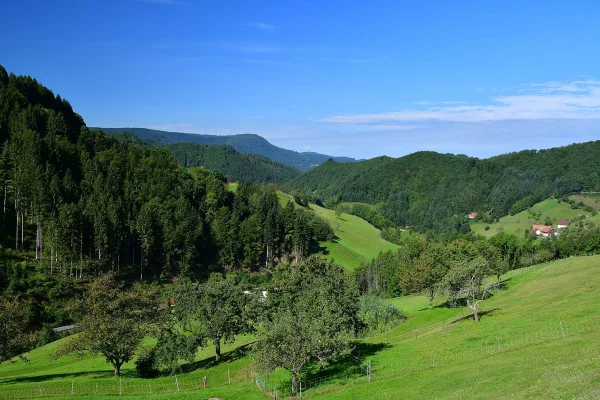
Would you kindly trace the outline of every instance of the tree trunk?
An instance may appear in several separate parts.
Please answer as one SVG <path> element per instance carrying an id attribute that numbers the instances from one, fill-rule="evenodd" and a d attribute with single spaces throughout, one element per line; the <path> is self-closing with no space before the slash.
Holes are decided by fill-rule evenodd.
<path id="1" fill-rule="evenodd" d="M 7 194 L 7 186 L 5 183 L 4 188 L 3 209 L 2 228 L 4 232 L 5 224 L 6 212 Z"/>
<path id="2" fill-rule="evenodd" d="M 291 383 L 291 395 L 294 396 L 296 395 L 297 391 L 298 379 L 297 372 L 293 371 L 291 373 L 292 382 Z"/>
<path id="3" fill-rule="evenodd" d="M 215 347 L 216 361 L 220 361 L 221 357 L 220 339 L 219 339 L 215 341 Z"/>
<path id="4" fill-rule="evenodd" d="M 475 321 L 475 322 L 479 322 L 479 320 L 477 306 L 476 306 L 472 308 Z"/>
<path id="5" fill-rule="evenodd" d="M 143 247 L 141 248 L 140 265 L 140 281 L 143 281 L 143 262 L 144 254 Z"/>
<path id="6" fill-rule="evenodd" d="M 122 363 L 115 363 L 114 366 L 114 376 L 120 376 L 120 370 Z"/>
<path id="7" fill-rule="evenodd" d="M 19 240 L 18 242 L 19 234 L 19 213 L 17 210 L 16 215 L 16 228 L 15 245 L 15 249 L 18 250 L 18 246 Z"/>

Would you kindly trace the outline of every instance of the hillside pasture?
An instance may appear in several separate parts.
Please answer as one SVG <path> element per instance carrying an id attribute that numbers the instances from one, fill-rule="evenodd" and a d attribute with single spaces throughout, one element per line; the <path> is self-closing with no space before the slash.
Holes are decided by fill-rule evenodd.
<path id="1" fill-rule="evenodd" d="M 349 378 L 344 372 L 344 363 L 331 364 L 322 370 L 311 368 L 301 376 L 306 385 L 304 397 L 325 399 L 385 398 L 487 399 L 491 398 L 516 399 L 543 398 L 547 399 L 596 398 L 600 395 L 600 314 L 597 309 L 600 299 L 600 256 L 563 259 L 508 273 L 503 278 L 503 287 L 481 305 L 481 321 L 476 324 L 467 308 L 448 308 L 443 297 L 438 298 L 431 310 L 425 296 L 407 296 L 388 300 L 408 317 L 405 323 L 388 332 L 356 342 L 354 357 L 372 365 L 372 383 L 359 373 Z M 15 360 L 0 365 L 0 398 L 34 398 L 40 395 L 71 398 L 71 389 L 79 399 L 118 396 L 121 386 L 124 399 L 154 398 L 163 399 L 218 397 L 224 399 L 268 399 L 251 380 L 252 370 L 248 347 L 254 337 L 247 336 L 224 348 L 224 361 L 218 364 L 213 361 L 213 348 L 199 350 L 195 363 L 185 366 L 177 378 L 168 376 L 151 379 L 136 378 L 132 362 L 124 366 L 122 380 L 112 377 L 112 369 L 102 357 L 64 358 L 53 360 L 51 355 L 63 340 L 38 348 L 27 355 L 29 362 Z M 279 369 L 267 379 L 267 388 L 279 387 L 280 398 L 284 399 L 290 376 Z M 203 376 L 207 376 L 208 389 L 201 389 Z M 324 378 L 314 385 L 315 377 Z"/>
<path id="2" fill-rule="evenodd" d="M 471 224 L 471 228 L 474 233 L 486 236 L 491 236 L 501 232 L 510 233 L 517 235 L 523 235 L 526 230 L 530 229 L 531 225 L 536 224 L 543 224 L 547 217 L 553 220 L 564 219 L 570 220 L 586 213 L 580 209 L 572 209 L 569 203 L 559 202 L 555 199 L 548 199 L 531 206 L 531 213 L 528 209 L 514 215 L 508 215 L 499 219 L 499 222 L 495 222 L 490 224 L 480 221 Z M 533 214 L 541 214 L 541 218 L 533 218 Z M 490 230 L 485 230 L 485 226 L 489 226 Z"/>
<path id="3" fill-rule="evenodd" d="M 334 231 L 337 240 L 330 242 L 319 242 L 319 249 L 313 249 L 313 251 L 320 251 L 328 258 L 349 269 L 354 269 L 362 263 L 369 262 L 382 251 L 397 249 L 395 248 L 399 247 L 381 238 L 381 234 L 379 230 L 364 220 L 356 216 L 343 213 L 338 217 L 334 211 L 310 203 L 310 209 L 317 215 L 327 221 Z M 278 197 L 283 207 L 290 201 L 293 201 L 293 197 L 278 191 Z"/>

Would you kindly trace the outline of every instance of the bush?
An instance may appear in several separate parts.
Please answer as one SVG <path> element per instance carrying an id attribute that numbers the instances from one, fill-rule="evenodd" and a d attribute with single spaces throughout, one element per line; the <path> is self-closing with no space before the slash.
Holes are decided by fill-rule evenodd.
<path id="1" fill-rule="evenodd" d="M 486 231 L 490 230 L 490 226 L 485 226 L 484 230 L 485 228 L 485 232 Z"/>
<path id="2" fill-rule="evenodd" d="M 143 347 L 140 351 L 137 358 L 135 362 L 135 368 L 138 376 L 144 378 L 149 378 L 156 377 L 159 372 L 158 368 L 156 364 L 155 348 Z"/>
<path id="3" fill-rule="evenodd" d="M 405 319 L 404 313 L 391 304 L 373 295 L 364 295 L 360 297 L 358 316 L 361 326 L 359 334 L 362 336 L 368 336 L 383 332 L 393 328 L 401 324 Z"/>
<path id="4" fill-rule="evenodd" d="M 60 339 L 60 337 L 59 333 L 53 330 L 52 328 L 48 327 L 44 327 L 40 333 L 38 338 L 37 345 L 38 346 L 43 346 L 47 344 L 51 343 L 59 339 Z"/>

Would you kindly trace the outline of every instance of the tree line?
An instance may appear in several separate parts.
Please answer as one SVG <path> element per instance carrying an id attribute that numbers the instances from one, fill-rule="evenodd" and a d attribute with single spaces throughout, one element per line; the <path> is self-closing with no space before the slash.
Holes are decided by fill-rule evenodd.
<path id="1" fill-rule="evenodd" d="M 501 276 L 508 271 L 574 255 L 597 254 L 600 250 L 600 229 L 587 229 L 574 232 L 562 232 L 560 236 L 554 236 L 550 238 L 536 238 L 530 235 L 520 237 L 513 234 L 501 233 L 489 238 L 468 234 L 431 236 L 414 233 L 402 240 L 399 250 L 383 252 L 370 262 L 362 265 L 354 272 L 361 293 L 386 297 L 392 297 L 411 294 L 423 294 L 427 296 L 431 307 L 435 298 L 447 294 L 449 305 L 456 305 L 465 300 L 477 315 L 476 303 L 491 293 L 492 286 L 486 286 L 485 277 L 495 276 L 499 285 Z"/>

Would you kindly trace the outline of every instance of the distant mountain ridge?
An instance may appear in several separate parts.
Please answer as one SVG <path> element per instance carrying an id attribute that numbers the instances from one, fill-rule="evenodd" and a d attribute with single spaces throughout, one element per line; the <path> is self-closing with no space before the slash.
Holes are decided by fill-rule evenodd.
<path id="1" fill-rule="evenodd" d="M 354 158 L 346 157 L 337 157 L 311 152 L 298 152 L 281 148 L 272 144 L 262 137 L 255 134 L 222 135 L 214 135 L 196 134 L 177 132 L 171 132 L 142 128 L 126 128 L 96 128 L 110 134 L 125 132 L 135 135 L 139 138 L 167 144 L 178 143 L 192 143 L 208 145 L 229 145 L 239 152 L 256 154 L 264 156 L 272 160 L 298 169 L 302 171 L 306 171 L 331 159 L 343 163 L 357 162 Z"/>
<path id="2" fill-rule="evenodd" d="M 240 152 L 228 145 L 205 145 L 187 142 L 177 143 L 162 143 L 140 138 L 132 134 L 119 132 L 109 134 L 121 141 L 148 147 L 165 148 L 171 152 L 179 164 L 185 167 L 200 167 L 221 172 L 230 180 L 235 181 L 257 183 L 283 183 L 292 179 L 301 174 L 298 169 L 273 161 L 261 155 Z"/>

